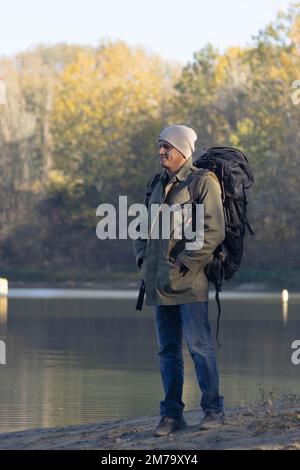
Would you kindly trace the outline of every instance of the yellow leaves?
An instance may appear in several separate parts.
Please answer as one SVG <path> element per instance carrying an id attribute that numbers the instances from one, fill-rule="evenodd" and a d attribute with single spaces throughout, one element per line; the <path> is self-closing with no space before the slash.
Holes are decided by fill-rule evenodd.
<path id="1" fill-rule="evenodd" d="M 122 109 L 125 115 L 131 112 L 148 111 L 152 113 L 158 109 L 163 79 L 163 70 L 162 63 L 138 49 L 133 51 L 123 43 L 107 44 L 99 49 L 95 55 L 85 56 L 81 54 L 78 58 L 77 62 L 67 67 L 62 78 L 62 84 L 57 96 L 56 109 L 58 115 L 67 110 L 70 114 L 76 113 L 76 109 L 80 106 L 82 111 L 93 116 L 97 110 L 102 109 L 108 110 L 118 108 L 117 118 L 122 116 Z M 103 112 L 100 117 L 103 118 Z"/>
<path id="2" fill-rule="evenodd" d="M 230 47 L 223 55 L 219 56 L 216 66 L 216 76 L 215 78 L 217 87 L 225 83 L 230 82 L 232 86 L 232 77 L 235 81 L 239 81 L 239 77 L 242 75 L 244 66 L 242 62 L 245 54 L 245 51 L 239 47 Z"/>
<path id="3" fill-rule="evenodd" d="M 67 179 L 64 174 L 60 171 L 56 170 L 52 170 L 48 172 L 48 174 L 47 189 L 54 192 L 58 191 L 66 187 L 67 183 Z"/>
<path id="4" fill-rule="evenodd" d="M 240 145 L 240 141 L 239 136 L 235 134 L 231 134 L 229 138 L 230 145 L 233 147 L 234 147 L 238 148 Z"/>
<path id="5" fill-rule="evenodd" d="M 237 123 L 237 128 L 238 132 L 242 135 L 252 134 L 254 129 L 254 124 L 252 120 L 248 118 L 245 119 Z"/>
<path id="6" fill-rule="evenodd" d="M 117 151 L 117 146 L 121 146 L 125 155 L 130 151 L 128 145 L 131 135 L 135 134 L 144 121 L 148 119 L 158 119 L 161 114 L 162 100 L 168 100 L 172 92 L 170 85 L 170 71 L 164 62 L 155 55 L 150 55 L 140 48 L 132 49 L 122 42 L 108 43 L 103 44 L 96 51 L 80 53 L 75 61 L 67 66 L 62 75 L 61 83 L 56 89 L 53 111 L 51 121 L 55 147 L 60 158 L 62 151 L 66 159 L 58 161 L 60 167 L 72 168 L 75 157 L 84 164 L 84 155 L 88 155 L 98 167 L 100 155 L 102 160 L 107 159 L 113 148 Z M 78 169 L 76 163 L 74 170 Z"/>
<path id="7" fill-rule="evenodd" d="M 298 54 L 300 54 L 300 49 L 299 51 L 300 43 L 300 12 L 297 12 L 299 13 L 295 15 L 294 21 L 290 32 L 289 35 L 290 40 L 297 46 L 298 50 Z M 298 4 L 298 8 L 300 8 L 300 4 Z"/>
<path id="8" fill-rule="evenodd" d="M 253 121 L 249 118 L 245 118 L 245 119 L 238 121 L 236 127 L 236 132 L 231 134 L 229 140 L 230 140 L 230 144 L 234 147 L 239 147 L 241 146 L 241 142 L 243 141 L 245 137 L 251 136 L 251 138 L 254 134 L 255 129 L 255 125 Z"/>
<path id="9" fill-rule="evenodd" d="M 30 188 L 32 193 L 39 194 L 43 191 L 43 185 L 42 181 L 38 180 L 36 180 L 31 184 L 31 188 Z"/>
<path id="10" fill-rule="evenodd" d="M 53 193 L 54 194 L 62 192 L 66 192 L 70 194 L 74 194 L 80 192 L 83 186 L 84 182 L 80 176 L 71 178 L 71 175 L 65 175 L 62 171 L 56 170 L 52 170 L 48 172 L 46 184 L 43 187 L 49 194 Z M 37 188 L 39 186 L 35 183 Z"/>

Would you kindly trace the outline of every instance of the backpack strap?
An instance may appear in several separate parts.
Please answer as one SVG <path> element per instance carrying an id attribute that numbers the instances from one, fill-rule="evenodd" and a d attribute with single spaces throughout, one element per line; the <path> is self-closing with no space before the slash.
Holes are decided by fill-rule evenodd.
<path id="1" fill-rule="evenodd" d="M 148 208 L 148 203 L 152 193 L 160 177 L 160 173 L 157 173 L 149 180 L 146 187 L 145 200 L 145 204 Z"/>
<path id="2" fill-rule="evenodd" d="M 201 179 L 208 175 L 211 176 L 220 184 L 219 180 L 215 173 L 206 169 L 201 168 L 197 168 L 189 177 L 188 186 L 190 194 L 191 202 L 193 204 L 197 203 L 199 199 L 198 189 L 199 187 L 199 183 L 200 179 Z"/>
<path id="3" fill-rule="evenodd" d="M 218 311 L 216 338 L 218 349 L 221 345 L 219 341 L 219 327 L 221 312 L 221 305 L 220 301 L 219 294 L 222 290 L 222 282 L 224 275 L 223 269 L 223 265 L 222 260 L 215 254 L 221 249 L 220 245 L 215 251 L 214 259 L 213 262 L 206 266 L 205 273 L 209 281 L 213 283 L 215 287 L 215 298 L 217 305 Z M 220 181 L 215 173 L 207 169 L 199 168 L 192 173 L 190 177 L 190 181 L 188 183 L 191 201 L 192 204 L 196 204 L 199 200 L 199 196 L 198 192 L 199 186 L 199 180 L 203 178 L 208 175 L 212 177 L 220 184 Z"/>
<path id="4" fill-rule="evenodd" d="M 159 179 L 160 175 L 160 173 L 158 173 L 153 176 L 150 179 L 147 184 L 146 189 L 144 203 L 148 209 L 148 206 L 149 200 L 154 189 Z M 136 304 L 136 310 L 137 310 L 141 311 L 143 307 L 144 298 L 146 290 L 145 283 L 144 279 L 142 279 Z"/>

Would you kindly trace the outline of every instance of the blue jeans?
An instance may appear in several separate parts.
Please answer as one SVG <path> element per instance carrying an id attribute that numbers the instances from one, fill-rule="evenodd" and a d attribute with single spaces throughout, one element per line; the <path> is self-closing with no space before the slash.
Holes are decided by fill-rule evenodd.
<path id="1" fill-rule="evenodd" d="M 182 401 L 182 397 L 184 377 L 184 365 L 182 351 L 182 333 L 186 341 L 189 351 L 194 362 L 198 383 L 202 393 L 200 405 L 205 413 L 209 411 L 219 411 L 224 410 L 223 397 L 219 395 L 219 377 L 215 352 L 213 345 L 208 318 L 208 302 L 196 302 L 194 303 L 170 306 L 156 306 L 156 327 L 159 349 L 160 370 L 165 394 L 165 398 L 160 404 L 160 416 L 168 416 L 177 419 L 181 418 L 183 409 L 185 405 Z"/>

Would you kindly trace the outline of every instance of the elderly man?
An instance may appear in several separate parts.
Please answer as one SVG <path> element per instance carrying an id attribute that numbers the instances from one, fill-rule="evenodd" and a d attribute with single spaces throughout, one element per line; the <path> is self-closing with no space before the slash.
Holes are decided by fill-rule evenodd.
<path id="1" fill-rule="evenodd" d="M 146 304 L 155 306 L 157 339 L 158 337 L 160 369 L 165 396 L 160 405 L 161 419 L 154 433 L 155 437 L 167 435 L 186 426 L 183 416 L 184 405 L 182 398 L 184 375 L 184 367 L 182 351 L 182 338 L 183 334 L 194 363 L 198 382 L 202 393 L 201 406 L 205 416 L 200 424 L 202 429 L 209 429 L 224 423 L 224 411 L 223 398 L 219 393 L 219 378 L 215 353 L 211 336 L 208 318 L 208 283 L 204 270 L 207 264 L 212 258 L 214 250 L 224 240 L 224 219 L 220 185 L 214 174 L 207 171 L 202 177 L 198 177 L 197 184 L 198 202 L 204 205 L 204 242 L 200 249 L 187 250 L 184 238 L 177 239 L 172 230 L 169 239 L 160 236 L 151 238 L 151 234 L 145 239 L 140 238 L 133 243 L 137 265 L 142 271 L 146 292 Z M 190 198 L 189 184 L 197 168 L 193 166 L 192 157 L 197 136 L 194 130 L 184 125 L 174 125 L 164 129 L 158 138 L 160 163 L 163 169 L 159 176 L 150 180 L 147 187 L 145 202 L 148 208 L 153 204 L 182 205 L 189 202 Z"/>

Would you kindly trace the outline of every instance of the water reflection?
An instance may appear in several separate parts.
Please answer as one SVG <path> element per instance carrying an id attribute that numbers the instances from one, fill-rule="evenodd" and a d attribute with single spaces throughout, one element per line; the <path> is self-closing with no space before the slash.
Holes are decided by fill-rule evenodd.
<path id="1" fill-rule="evenodd" d="M 0 331 L 5 333 L 7 348 L 7 366 L 0 366 L 0 410 L 2 431 L 33 427 L 83 423 L 106 419 L 112 419 L 158 413 L 162 390 L 159 371 L 153 312 L 150 307 L 141 312 L 135 311 L 135 300 L 87 299 L 38 299 L 10 298 L 7 322 Z M 290 345 L 300 325 L 298 311 L 300 302 L 290 302 L 289 320 L 284 331 L 282 327 L 282 313 L 280 301 L 260 298 L 235 301 L 223 299 L 223 314 L 221 322 L 222 348 L 218 352 L 221 376 L 222 392 L 226 398 L 227 406 L 237 406 L 241 400 L 254 399 L 258 392 L 257 382 L 263 381 L 266 385 L 295 389 L 298 385 L 295 368 L 290 361 Z M 185 385 L 183 398 L 187 410 L 199 405 L 200 398 L 192 361 L 185 347 Z M 212 301 L 210 307 L 213 331 L 215 332 L 216 306 Z"/>
<path id="2" fill-rule="evenodd" d="M 283 327 L 285 328 L 288 318 L 288 309 L 289 293 L 287 289 L 283 289 L 281 293 L 282 307 L 282 311 Z"/>
<path id="3" fill-rule="evenodd" d="M 7 297 L 1 297 L 0 295 L 0 325 L 5 325 L 7 322 L 8 301 Z"/>
<path id="4" fill-rule="evenodd" d="M 288 301 L 283 301 L 282 304 L 282 319 L 283 325 L 285 328 L 288 320 Z"/>

